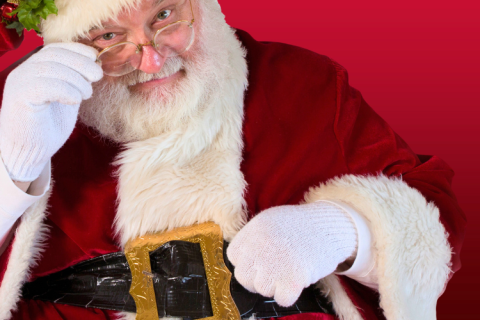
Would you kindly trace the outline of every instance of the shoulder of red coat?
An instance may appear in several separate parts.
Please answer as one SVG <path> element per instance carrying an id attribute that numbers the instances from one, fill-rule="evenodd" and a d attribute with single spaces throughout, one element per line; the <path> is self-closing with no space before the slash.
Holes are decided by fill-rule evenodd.
<path id="1" fill-rule="evenodd" d="M 258 41 L 245 31 L 236 29 L 236 34 L 247 52 L 247 61 L 249 73 L 249 83 L 260 81 L 266 81 L 273 84 L 295 87 L 299 87 L 311 84 L 315 85 L 317 88 L 335 80 L 338 72 L 345 71 L 342 67 L 330 58 L 326 56 L 301 47 L 277 42 L 272 42 Z"/>
<path id="2" fill-rule="evenodd" d="M 303 48 L 281 43 L 257 41 L 244 31 L 237 30 L 236 34 L 247 52 L 248 80 L 248 88 L 245 95 L 245 130 L 249 130 L 250 126 L 257 123 L 268 126 L 278 123 L 278 129 L 284 131 L 290 127 L 298 127 L 298 123 L 305 123 L 307 119 L 311 120 L 312 131 L 322 127 L 326 130 L 331 127 L 335 117 L 339 78 L 342 67 L 328 57 Z M 291 132 L 293 137 L 302 129 L 297 128 Z"/>

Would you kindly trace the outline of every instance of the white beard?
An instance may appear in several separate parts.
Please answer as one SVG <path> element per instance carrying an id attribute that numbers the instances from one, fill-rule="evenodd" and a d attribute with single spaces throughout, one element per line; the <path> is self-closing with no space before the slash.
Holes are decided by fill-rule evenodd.
<path id="1" fill-rule="evenodd" d="M 196 38 L 191 48 L 184 56 L 168 58 L 158 74 L 147 74 L 138 70 L 121 77 L 110 77 L 106 76 L 100 81 L 93 84 L 93 94 L 92 98 L 83 102 L 80 109 L 79 118 L 82 123 L 97 130 L 102 136 L 121 143 L 141 141 L 182 128 L 202 116 L 202 114 L 220 94 L 216 89 L 225 77 L 227 58 L 230 50 L 225 45 L 231 42 L 232 34 L 225 22 L 221 11 L 207 9 L 205 4 L 199 4 L 203 19 L 196 21 Z M 175 82 L 161 85 L 147 93 L 135 93 L 129 90 L 128 86 L 170 76 L 179 71 L 184 75 Z"/>

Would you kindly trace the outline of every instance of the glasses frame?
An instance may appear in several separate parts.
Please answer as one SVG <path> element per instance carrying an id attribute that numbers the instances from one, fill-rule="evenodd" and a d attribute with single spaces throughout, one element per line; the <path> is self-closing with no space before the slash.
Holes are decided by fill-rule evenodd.
<path id="1" fill-rule="evenodd" d="M 121 42 L 107 47 L 103 49 L 98 53 L 97 58 L 96 57 L 97 62 L 100 62 L 99 57 L 104 53 L 115 47 L 126 44 L 131 44 L 135 46 L 136 46 L 137 50 L 136 51 L 137 54 L 141 52 L 142 51 L 144 46 L 148 46 L 150 45 L 155 48 L 157 48 L 159 44 L 155 43 L 155 39 L 160 32 L 173 25 L 180 23 L 185 23 L 183 22 L 189 23 L 189 27 L 192 28 L 195 21 L 195 19 L 192 2 L 191 0 L 187 0 L 189 1 L 192 15 L 192 19 L 190 21 L 186 20 L 179 20 L 168 24 L 156 31 L 154 35 L 152 40 L 144 44 L 136 44 L 132 42 L 128 41 Z M 182 52 L 182 53 L 188 50 L 191 45 L 192 44 L 190 44 L 185 51 Z"/>

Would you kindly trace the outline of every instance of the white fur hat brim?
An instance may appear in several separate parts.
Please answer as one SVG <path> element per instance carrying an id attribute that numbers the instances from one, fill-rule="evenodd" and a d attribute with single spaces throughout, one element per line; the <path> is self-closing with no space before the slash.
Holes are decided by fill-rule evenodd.
<path id="1" fill-rule="evenodd" d="M 102 22 L 116 17 L 124 9 L 129 10 L 142 0 L 54 0 L 58 10 L 58 15 L 50 14 L 40 25 L 41 34 L 44 39 L 45 44 L 56 42 L 66 42 L 75 41 L 84 36 L 86 36 L 91 28 L 101 26 Z"/>

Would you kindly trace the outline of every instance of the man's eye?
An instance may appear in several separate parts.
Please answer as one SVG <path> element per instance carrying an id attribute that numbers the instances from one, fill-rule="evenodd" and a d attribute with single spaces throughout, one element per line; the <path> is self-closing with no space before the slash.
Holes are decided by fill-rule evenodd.
<path id="1" fill-rule="evenodd" d="M 101 38 L 104 40 L 112 40 L 115 36 L 115 34 L 113 33 L 108 33 L 104 34 Z"/>
<path id="2" fill-rule="evenodd" d="M 163 20 L 167 19 L 170 15 L 171 14 L 171 10 L 164 10 L 160 12 L 159 12 L 157 16 L 157 17 L 159 20 Z"/>

